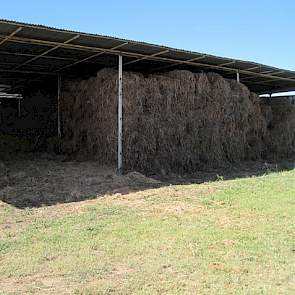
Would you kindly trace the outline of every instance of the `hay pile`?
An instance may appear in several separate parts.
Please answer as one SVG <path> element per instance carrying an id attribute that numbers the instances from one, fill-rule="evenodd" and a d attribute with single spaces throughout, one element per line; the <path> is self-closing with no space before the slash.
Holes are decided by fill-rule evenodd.
<path id="1" fill-rule="evenodd" d="M 197 169 L 212 167 L 221 167 L 229 163 L 259 159 L 266 154 L 266 144 L 269 140 L 266 118 L 262 114 L 258 96 L 250 92 L 246 86 L 233 80 L 227 80 L 215 73 L 201 74 L 195 74 L 188 71 L 173 71 L 165 74 L 144 76 L 138 73 L 124 72 L 123 84 L 124 164 L 127 169 L 143 171 L 164 171 L 191 172 Z M 62 120 L 64 139 L 64 151 L 69 154 L 77 154 L 96 158 L 103 164 L 116 164 L 117 134 L 117 71 L 110 69 L 102 69 L 96 76 L 86 80 L 68 80 L 63 86 L 63 92 L 61 104 Z"/>
<path id="2" fill-rule="evenodd" d="M 264 99 L 261 102 L 261 107 L 265 117 L 267 121 L 267 128 L 269 139 L 267 143 L 267 153 L 266 157 L 272 159 L 280 159 L 285 158 L 294 157 L 295 153 L 295 105 L 293 105 L 288 97 L 274 97 L 270 100 Z"/>

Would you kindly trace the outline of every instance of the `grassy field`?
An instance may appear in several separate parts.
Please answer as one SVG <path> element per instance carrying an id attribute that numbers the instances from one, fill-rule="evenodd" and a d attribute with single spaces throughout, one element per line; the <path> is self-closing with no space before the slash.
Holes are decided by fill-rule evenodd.
<path id="1" fill-rule="evenodd" d="M 197 184 L 168 186 L 122 195 L 118 194 L 88 201 L 22 210 L 0 201 L 0 294 L 197 294 L 295 294 L 295 170 L 275 173 L 264 176 Z"/>

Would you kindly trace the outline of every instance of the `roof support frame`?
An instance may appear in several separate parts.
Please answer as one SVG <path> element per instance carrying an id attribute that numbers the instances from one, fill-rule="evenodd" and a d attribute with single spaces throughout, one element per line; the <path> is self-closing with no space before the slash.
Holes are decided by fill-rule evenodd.
<path id="1" fill-rule="evenodd" d="M 251 82 L 251 84 L 260 84 L 269 83 L 280 79 L 274 78 L 276 79 L 266 80 L 265 80 L 257 82 Z"/>
<path id="2" fill-rule="evenodd" d="M 265 74 L 269 73 L 271 75 L 275 75 L 280 74 L 286 72 L 282 70 L 283 71 L 279 71 L 269 70 L 268 71 L 264 71 L 259 73 Z"/>
<path id="3" fill-rule="evenodd" d="M 136 63 L 137 62 L 139 62 L 143 60 L 149 59 L 149 58 L 158 56 L 169 52 L 171 50 L 166 49 L 168 50 L 165 50 L 155 53 L 151 55 L 140 58 L 137 59 L 126 63 L 123 65 L 125 66 Z"/>
<path id="4" fill-rule="evenodd" d="M 263 71 L 259 73 L 265 74 L 268 74 L 269 72 L 269 74 L 273 73 L 273 70 L 266 70 L 268 71 Z"/>
<path id="5" fill-rule="evenodd" d="M 36 54 L 22 53 L 18 52 L 14 52 L 2 51 L 0 49 L 0 54 L 9 55 L 18 56 L 29 57 L 33 57 L 37 56 Z M 72 61 L 76 61 L 78 60 L 74 58 L 64 57 L 53 56 L 49 55 L 44 55 L 46 56 L 41 56 L 40 58 L 48 59 L 59 60 Z"/>
<path id="6" fill-rule="evenodd" d="M 4 62 L 0 62 L 0 67 L 3 66 L 8 66 L 15 67 L 19 65 L 16 63 Z M 36 64 L 32 65 L 33 67 L 42 68 L 40 69 L 45 68 L 49 68 L 45 65 L 34 65 Z"/>
<path id="7" fill-rule="evenodd" d="M 191 62 L 203 59 L 207 57 L 209 55 L 204 54 L 201 56 L 189 59 L 188 62 Z"/>
<path id="8" fill-rule="evenodd" d="M 275 75 L 285 73 L 285 71 L 283 70 L 279 71 L 277 71 L 270 74 Z"/>
<path id="9" fill-rule="evenodd" d="M 246 68 L 245 71 L 250 71 L 261 68 L 261 66 L 259 65 L 255 66 L 249 68 Z"/>
<path id="10" fill-rule="evenodd" d="M 30 63 L 40 58 L 57 49 L 61 47 L 62 44 L 68 44 L 73 41 L 79 38 L 80 36 L 80 34 L 78 34 L 62 43 L 59 45 L 54 46 L 56 47 L 51 48 L 36 56 L 30 59 L 14 68 L 14 70 L 21 68 L 21 67 Z"/>
<path id="11" fill-rule="evenodd" d="M 1 69 L 0 67 L 0 72 L 9 73 L 15 73 L 26 74 L 30 74 L 43 75 L 56 76 L 57 74 L 58 73 L 50 72 L 37 71 L 23 70 L 15 70 L 11 69 L 13 70 Z"/>
<path id="12" fill-rule="evenodd" d="M 79 60 L 73 63 L 60 68 L 54 72 L 59 72 L 65 69 L 81 63 L 102 55 L 106 52 L 100 52 L 85 58 L 81 60 Z M 111 50 L 119 49 L 120 48 L 130 43 L 128 42 L 124 42 L 126 43 L 123 43 L 111 48 Z"/>
<path id="13" fill-rule="evenodd" d="M 124 56 L 139 57 L 137 58 L 143 57 L 147 57 L 148 59 L 161 61 L 165 62 L 190 65 L 207 68 L 226 71 L 232 72 L 236 72 L 237 69 L 228 67 L 221 67 L 217 65 L 208 64 L 202 63 L 198 63 L 190 61 L 186 61 L 170 58 L 158 56 L 151 57 L 144 54 L 123 51 L 107 49 L 105 49 L 98 47 L 91 47 L 82 45 L 74 44 L 68 44 L 57 42 L 48 41 L 28 38 L 22 38 L 13 36 L 10 39 L 16 42 L 25 43 L 46 45 L 81 50 L 97 52 L 104 52 L 117 55 L 120 54 Z M 252 68 L 244 69 L 240 69 L 240 74 L 246 74 L 263 77 L 282 80 L 285 81 L 290 81 L 294 82 L 294 79 L 268 75 L 269 74 L 263 74 L 255 72 L 251 72 L 249 69 L 259 68 L 262 66 L 258 65 Z M 0 37 L 4 38 L 1 34 Z"/>
<path id="14" fill-rule="evenodd" d="M 19 32 L 22 30 L 22 27 L 18 27 L 17 29 L 12 32 L 12 33 L 7 36 L 1 41 L 0 40 L 0 45 L 1 45 L 8 41 Z"/>
<path id="15" fill-rule="evenodd" d="M 271 72 L 268 74 L 271 78 L 272 75 L 275 75 L 285 73 L 285 72 L 283 69 L 282 71 Z M 241 79 L 244 81 L 245 80 L 249 80 L 254 78 L 256 77 L 246 77 Z M 258 72 L 261 74 L 266 74 L 266 72 Z M 282 78 L 284 78 L 283 76 Z"/>
<path id="16" fill-rule="evenodd" d="M 229 61 L 231 62 L 227 62 L 219 64 L 217 65 L 223 67 L 224 66 L 234 64 L 237 62 L 235 61 Z"/>
<path id="17" fill-rule="evenodd" d="M 155 69 L 154 71 L 159 71 L 165 69 L 170 68 L 174 66 L 177 66 L 178 64 L 179 63 L 174 63 L 172 64 L 160 67 Z M 198 57 L 192 58 L 185 61 L 187 62 L 191 62 L 203 59 L 207 57 L 207 56 L 208 55 L 204 54 Z"/>

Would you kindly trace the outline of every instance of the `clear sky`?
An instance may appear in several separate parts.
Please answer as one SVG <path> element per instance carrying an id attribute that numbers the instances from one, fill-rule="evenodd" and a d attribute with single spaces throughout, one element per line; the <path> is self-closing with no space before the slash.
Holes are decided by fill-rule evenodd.
<path id="1" fill-rule="evenodd" d="M 7 0 L 1 0 L 0 18 L 40 24 L 79 31 L 95 33 L 143 41 L 227 57 L 249 60 L 288 69 L 295 70 L 295 1 L 289 0 L 207 0 L 177 0 L 157 0 L 126 0 L 122 1 L 108 0 L 103 1 L 85 0 L 27 0 L 23 1 Z"/>

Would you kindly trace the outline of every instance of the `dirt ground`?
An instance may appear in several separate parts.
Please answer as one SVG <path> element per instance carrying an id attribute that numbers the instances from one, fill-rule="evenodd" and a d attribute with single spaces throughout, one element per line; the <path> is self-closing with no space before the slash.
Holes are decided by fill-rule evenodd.
<path id="1" fill-rule="evenodd" d="M 121 176 L 117 175 L 115 167 L 103 167 L 98 162 L 90 161 L 67 161 L 63 156 L 53 156 L 46 154 L 32 154 L 30 155 L 14 157 L 9 160 L 0 163 L 0 198 L 3 202 L 8 203 L 18 208 L 27 208 L 47 206 L 62 203 L 75 202 L 99 197 L 111 194 L 125 194 L 136 191 L 170 185 L 171 184 L 194 183 L 243 177 L 247 177 L 253 175 L 261 175 L 272 171 L 285 170 L 289 170 L 294 168 L 294 161 L 288 161 L 278 164 L 271 164 L 263 162 L 249 162 L 233 166 L 225 167 L 223 169 L 206 171 L 197 171 L 193 174 L 181 176 L 174 174 L 153 175 L 147 177 L 137 172 L 130 172 Z"/>
<path id="2" fill-rule="evenodd" d="M 146 177 L 141 174 L 136 172 L 132 172 L 122 176 L 117 175 L 115 167 L 103 167 L 96 162 L 91 162 L 65 161 L 64 157 L 52 156 L 45 154 L 40 155 L 33 155 L 25 158 L 19 157 L 1 163 L 1 182 L 0 199 L 5 202 L 13 205 L 18 208 L 47 206 L 62 203 L 80 201 L 93 198 L 111 193 L 113 194 L 118 192 L 127 193 L 137 188 L 154 187 L 161 185 L 159 181 Z"/>

